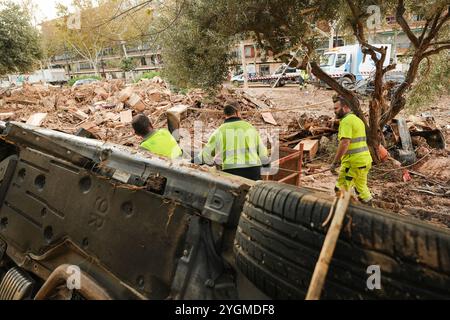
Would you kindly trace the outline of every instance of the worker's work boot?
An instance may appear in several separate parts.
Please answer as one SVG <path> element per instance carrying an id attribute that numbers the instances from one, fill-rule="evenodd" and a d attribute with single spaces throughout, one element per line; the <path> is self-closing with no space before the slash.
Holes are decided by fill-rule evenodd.
<path id="1" fill-rule="evenodd" d="M 374 207 L 373 198 L 369 198 L 371 199 L 365 200 L 359 199 L 361 203 L 370 207 Z"/>

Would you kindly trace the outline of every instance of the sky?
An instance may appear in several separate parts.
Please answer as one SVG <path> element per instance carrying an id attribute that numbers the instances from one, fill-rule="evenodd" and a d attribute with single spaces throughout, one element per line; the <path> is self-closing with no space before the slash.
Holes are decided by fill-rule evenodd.
<path id="1" fill-rule="evenodd" d="M 55 6 L 56 6 L 56 3 L 62 3 L 68 6 L 71 2 L 71 0 L 34 0 L 34 2 L 38 5 L 39 9 L 38 15 L 37 16 L 38 20 L 42 21 L 56 18 L 57 14 Z"/>
<path id="2" fill-rule="evenodd" d="M 62 3 L 66 5 L 70 4 L 72 0 L 32 0 L 37 7 L 37 12 L 35 12 L 35 15 L 38 22 L 41 22 L 46 20 L 50 20 L 56 18 L 57 14 L 56 8 L 56 3 Z M 18 0 L 14 0 L 15 2 L 19 3 L 22 1 Z"/>

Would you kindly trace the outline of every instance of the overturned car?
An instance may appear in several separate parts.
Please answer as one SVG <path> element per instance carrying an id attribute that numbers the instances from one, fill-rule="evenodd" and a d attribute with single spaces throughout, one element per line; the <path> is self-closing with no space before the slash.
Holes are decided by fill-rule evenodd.
<path id="1" fill-rule="evenodd" d="M 311 189 L 299 188 L 272 182 L 253 182 L 224 174 L 211 172 L 186 164 L 176 164 L 130 152 L 126 148 L 98 141 L 16 123 L 0 123 L 0 300 L 49 299 L 159 299 L 304 299 L 327 231 L 322 225 L 329 214 L 334 199 Z M 324 299 L 421 299 L 450 297 L 450 232 L 413 219 L 366 207 L 351 205 L 330 268 L 323 293 Z M 375 289 L 367 285 L 368 268 L 377 265 L 381 272 L 381 289 Z"/>

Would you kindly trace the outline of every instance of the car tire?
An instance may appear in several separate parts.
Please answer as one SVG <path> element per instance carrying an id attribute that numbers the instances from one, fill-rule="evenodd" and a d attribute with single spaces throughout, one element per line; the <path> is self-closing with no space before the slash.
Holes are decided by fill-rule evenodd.
<path id="1" fill-rule="evenodd" d="M 350 78 L 348 77 L 343 77 L 338 80 L 338 83 L 343 87 L 348 90 L 353 90 L 355 87 L 354 81 Z"/>
<path id="2" fill-rule="evenodd" d="M 367 207 L 351 205 L 348 210 L 344 226 L 337 244 L 322 294 L 322 299 L 445 299 L 450 297 L 450 230 L 441 229 L 420 221 Z M 328 229 L 322 227 L 322 223 L 326 220 L 334 199 L 307 189 L 302 189 L 281 184 L 264 182 L 256 185 L 251 189 L 244 207 L 236 237 L 235 245 L 236 263 L 239 270 L 264 293 L 274 299 L 304 299 Z M 378 289 L 370 286 L 369 282 L 375 286 L 378 275 L 382 288 Z M 371 278 L 371 272 L 375 272 L 375 278 Z"/>

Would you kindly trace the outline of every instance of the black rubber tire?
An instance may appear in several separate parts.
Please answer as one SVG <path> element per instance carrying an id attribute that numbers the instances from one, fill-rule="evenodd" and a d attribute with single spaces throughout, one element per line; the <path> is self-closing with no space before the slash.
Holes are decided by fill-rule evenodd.
<path id="1" fill-rule="evenodd" d="M 351 78 L 347 77 L 343 77 L 338 80 L 338 83 L 346 89 L 351 90 L 355 89 L 355 85 L 353 80 Z"/>
<path id="2" fill-rule="evenodd" d="M 450 230 L 438 228 L 418 220 L 370 208 L 351 205 L 332 260 L 322 295 L 322 299 L 450 299 Z M 272 299 L 304 299 L 327 232 L 322 226 L 331 208 L 333 199 L 326 195 L 315 193 L 309 189 L 302 189 L 282 184 L 261 182 L 256 185 L 250 190 L 239 225 L 235 243 L 236 263 L 241 272 L 262 291 Z M 381 269 L 381 290 L 368 290 L 367 281 L 371 274 L 367 274 L 367 267 L 378 264 Z"/>

